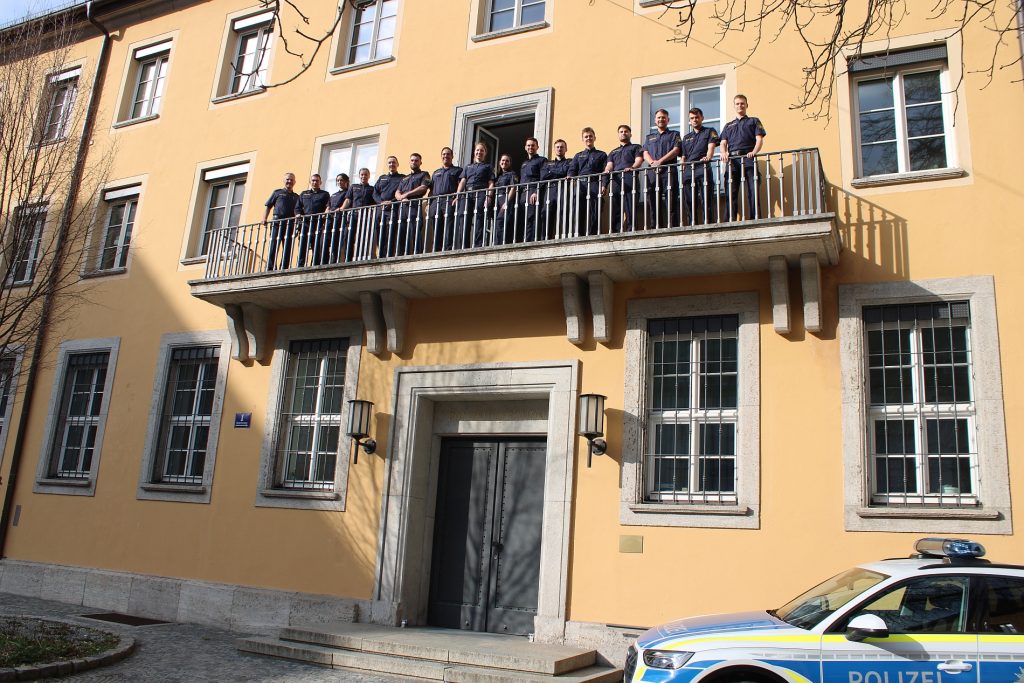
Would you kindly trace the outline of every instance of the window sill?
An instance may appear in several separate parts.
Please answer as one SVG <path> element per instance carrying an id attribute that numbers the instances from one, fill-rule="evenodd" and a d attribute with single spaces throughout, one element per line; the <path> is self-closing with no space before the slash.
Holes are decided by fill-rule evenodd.
<path id="1" fill-rule="evenodd" d="M 654 7 L 665 6 L 665 0 L 640 0 L 639 5 L 640 7 L 645 9 Z M 672 9 L 669 7 L 665 7 L 665 9 Z"/>
<path id="2" fill-rule="evenodd" d="M 181 260 L 180 263 L 185 266 L 191 266 L 204 264 L 208 261 L 206 256 L 193 256 Z"/>
<path id="3" fill-rule="evenodd" d="M 950 519 L 975 520 L 998 520 L 1003 516 L 997 511 L 975 508 L 895 508 L 870 507 L 856 509 L 857 517 L 868 519 Z"/>
<path id="4" fill-rule="evenodd" d="M 25 288 L 31 286 L 34 280 L 32 279 L 20 281 L 12 282 L 6 286 L 12 289 Z"/>
<path id="5" fill-rule="evenodd" d="M 752 513 L 751 509 L 744 506 L 718 505 L 672 504 L 644 503 L 631 505 L 628 507 L 632 512 L 640 514 L 673 515 L 706 515 L 729 516 L 747 516 Z"/>
<path id="6" fill-rule="evenodd" d="M 89 279 L 100 278 L 110 276 L 126 274 L 128 269 L 125 267 L 120 268 L 115 268 L 82 272 L 80 277 L 83 279 Z"/>
<path id="7" fill-rule="evenodd" d="M 156 483 L 148 483 L 140 485 L 144 491 L 162 493 L 190 494 L 201 495 L 207 493 L 208 489 L 205 485 L 172 484 Z"/>
<path id="8" fill-rule="evenodd" d="M 215 97 L 212 101 L 213 104 L 219 104 L 245 98 L 256 95 L 265 93 L 267 89 L 264 87 L 254 89 L 237 93 L 233 93 Z"/>
<path id="9" fill-rule="evenodd" d="M 330 69 L 330 74 L 334 75 L 338 75 L 360 70 L 370 68 L 395 61 L 395 56 L 391 56 L 363 62 L 336 67 Z"/>
<path id="10" fill-rule="evenodd" d="M 316 490 L 288 489 L 264 489 L 260 494 L 266 497 L 271 498 L 335 501 L 340 499 L 340 495 L 336 491 Z"/>
<path id="11" fill-rule="evenodd" d="M 966 171 L 961 168 L 947 168 L 903 173 L 889 174 L 852 179 L 851 184 L 854 188 L 867 188 L 909 183 L 942 180 L 959 178 L 966 175 Z"/>
<path id="12" fill-rule="evenodd" d="M 475 35 L 470 39 L 476 43 L 486 41 L 543 29 L 550 27 L 550 23 L 546 21 L 542 21 L 517 27 Z"/>
<path id="13" fill-rule="evenodd" d="M 116 122 L 112 124 L 112 129 L 119 129 L 155 120 L 159 118 L 159 113 L 146 116 Z"/>
<path id="14" fill-rule="evenodd" d="M 85 488 L 89 488 L 92 484 L 91 479 L 87 478 L 80 479 L 60 478 L 46 478 L 42 479 L 38 479 L 36 483 L 41 486 L 56 487 Z"/>

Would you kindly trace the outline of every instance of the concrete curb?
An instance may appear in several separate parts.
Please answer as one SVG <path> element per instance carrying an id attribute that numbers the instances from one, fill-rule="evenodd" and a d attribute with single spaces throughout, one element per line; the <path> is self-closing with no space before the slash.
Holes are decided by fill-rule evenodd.
<path id="1" fill-rule="evenodd" d="M 20 615 L 34 620 L 72 625 L 81 628 L 87 628 L 119 637 L 118 642 L 114 648 L 88 657 L 10 668 L 0 668 L 0 683 L 7 683 L 13 681 L 31 681 L 83 672 L 121 661 L 134 651 L 137 644 L 134 638 L 111 631 L 90 627 L 85 627 L 79 622 L 69 620 L 49 618 L 26 615 Z"/>

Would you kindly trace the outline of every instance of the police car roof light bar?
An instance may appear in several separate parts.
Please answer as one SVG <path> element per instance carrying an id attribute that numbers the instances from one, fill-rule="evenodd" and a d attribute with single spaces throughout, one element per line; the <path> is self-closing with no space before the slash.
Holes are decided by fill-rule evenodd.
<path id="1" fill-rule="evenodd" d="M 943 557 L 961 559 L 980 558 L 985 555 L 985 548 L 979 543 L 966 539 L 923 538 L 917 541 L 914 547 L 916 552 L 921 556 Z"/>

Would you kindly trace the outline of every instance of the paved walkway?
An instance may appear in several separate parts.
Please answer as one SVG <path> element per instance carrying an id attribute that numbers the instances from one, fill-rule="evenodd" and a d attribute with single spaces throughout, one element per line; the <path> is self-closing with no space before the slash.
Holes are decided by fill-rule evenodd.
<path id="1" fill-rule="evenodd" d="M 174 624 L 134 627 L 80 618 L 81 614 L 99 611 L 80 606 L 0 593 L 0 615 L 21 614 L 69 619 L 82 624 L 129 635 L 135 638 L 138 644 L 137 650 L 121 663 L 61 679 L 84 683 L 242 683 L 258 681 L 272 683 L 368 683 L 372 682 L 406 683 L 412 679 L 331 669 L 283 660 L 240 653 L 235 649 L 234 640 L 240 634 L 203 626 L 187 624 Z"/>

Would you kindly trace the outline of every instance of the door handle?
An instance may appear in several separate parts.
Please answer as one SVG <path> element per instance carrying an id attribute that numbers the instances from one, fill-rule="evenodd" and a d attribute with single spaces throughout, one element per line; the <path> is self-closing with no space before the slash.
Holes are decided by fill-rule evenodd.
<path id="1" fill-rule="evenodd" d="M 499 555 L 503 549 L 503 544 L 500 542 L 494 541 L 496 542 L 492 542 L 492 554 L 494 559 L 497 559 Z"/>
<path id="2" fill-rule="evenodd" d="M 951 660 L 938 664 L 937 668 L 940 671 L 953 674 L 958 673 L 968 672 L 973 669 L 973 665 L 970 663 L 957 660 Z"/>

